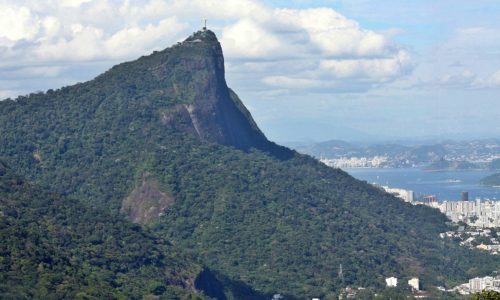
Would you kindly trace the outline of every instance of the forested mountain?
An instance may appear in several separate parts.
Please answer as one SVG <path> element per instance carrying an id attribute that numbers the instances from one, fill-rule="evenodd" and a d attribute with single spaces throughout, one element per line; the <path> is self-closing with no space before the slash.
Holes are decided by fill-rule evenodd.
<path id="1" fill-rule="evenodd" d="M 57 195 L 48 193 L 18 177 L 0 161 L 0 256 L 0 299 L 142 299 L 147 296 L 160 296 L 165 299 L 179 298 L 205 299 L 203 294 L 195 290 L 195 281 L 203 269 L 166 240 L 153 235 L 142 228 L 106 211 L 87 207 L 76 200 L 64 199 Z"/>
<path id="2" fill-rule="evenodd" d="M 222 50 L 212 31 L 200 31 L 175 46 L 115 67 L 91 81 L 60 89 L 0 102 L 0 156 L 20 174 L 37 184 L 59 195 L 80 201 L 128 228 L 132 226 L 119 219 L 125 216 L 147 228 L 155 238 L 168 240 L 223 277 L 222 284 L 230 284 L 257 297 L 252 288 L 261 293 L 282 293 L 292 297 L 333 296 L 333 292 L 348 285 L 383 288 L 385 276 L 420 277 L 426 286 L 448 285 L 497 270 L 500 258 L 462 248 L 451 241 L 439 239 L 439 233 L 447 230 L 445 217 L 436 210 L 426 207 L 414 207 L 353 178 L 340 170 L 327 167 L 311 158 L 275 144 L 266 139 L 234 92 L 225 83 Z M 75 248 L 85 247 L 87 235 L 82 233 Z M 342 279 L 337 272 L 341 263 L 345 272 Z M 84 220 L 76 216 L 69 219 L 76 224 Z M 220 299 L 227 297 L 213 292 Z"/>

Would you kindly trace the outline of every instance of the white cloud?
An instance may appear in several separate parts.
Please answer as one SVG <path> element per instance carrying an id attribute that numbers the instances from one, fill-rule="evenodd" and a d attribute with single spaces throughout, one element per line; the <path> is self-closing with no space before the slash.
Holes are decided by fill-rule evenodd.
<path id="1" fill-rule="evenodd" d="M 102 29 L 91 26 L 85 26 L 79 23 L 74 23 L 69 26 L 69 38 L 61 38 L 54 42 L 45 42 L 40 44 L 33 50 L 33 54 L 40 60 L 44 61 L 49 60 L 88 60 L 105 57 L 105 50 L 102 45 L 102 39 L 104 36 L 104 32 Z"/>
<path id="2" fill-rule="evenodd" d="M 61 6 L 64 7 L 78 8 L 79 7 L 84 3 L 90 2 L 93 0 L 60 0 Z"/>
<path id="3" fill-rule="evenodd" d="M 244 0 L 194 0 L 192 1 L 176 0 L 173 3 L 174 10 L 182 15 L 187 13 L 191 14 L 194 9 L 199 16 L 220 19 L 235 20 L 247 17 L 251 17 L 258 20 L 267 19 L 270 15 L 270 9 L 258 2 L 260 1 Z"/>
<path id="4" fill-rule="evenodd" d="M 278 37 L 269 32 L 266 31 L 265 28 L 253 20 L 249 19 L 244 19 L 232 25 L 225 27 L 222 34 L 222 41 L 225 51 L 229 57 L 242 58 L 265 58 L 280 50 L 282 46 L 281 42 Z"/>
<path id="5" fill-rule="evenodd" d="M 392 81 L 408 73 L 412 66 L 409 52 L 390 43 L 383 34 L 361 28 L 359 24 L 329 8 L 316 8 L 314 9 L 267 9 L 271 13 L 255 18 L 249 16 L 224 28 L 221 40 L 226 55 L 234 61 L 243 60 L 242 67 L 247 67 L 246 60 L 253 60 L 252 70 L 258 70 L 257 65 L 261 64 L 265 70 L 262 82 L 271 86 L 292 89 L 320 89 L 333 92 L 351 88 L 355 91 L 365 91 L 374 85 Z M 229 70 L 242 70 L 234 62 Z M 276 63 L 270 64 L 270 59 Z"/>
<path id="6" fill-rule="evenodd" d="M 331 72 L 332 75 L 337 78 L 371 78 L 382 82 L 384 81 L 388 81 L 404 73 L 406 69 L 408 69 L 410 61 L 410 55 L 405 51 L 401 50 L 392 57 L 386 58 L 362 59 L 325 60 L 321 61 L 320 66 L 321 69 Z"/>
<path id="7" fill-rule="evenodd" d="M 161 21 L 156 25 L 150 24 L 142 28 L 137 26 L 126 28 L 115 33 L 104 43 L 108 54 L 117 57 L 125 57 L 130 53 L 143 53 L 152 48 L 156 48 L 159 40 L 163 37 L 174 37 L 178 36 L 178 33 L 184 31 L 187 26 L 179 22 L 175 16 Z"/>
<path id="8" fill-rule="evenodd" d="M 286 24 L 290 24 L 307 32 L 310 41 L 320 50 L 326 55 L 339 56 L 365 56 L 380 55 L 384 53 L 386 45 L 384 36 L 371 31 L 361 29 L 358 23 L 343 16 L 332 9 L 328 8 L 303 9 L 302 10 L 292 9 L 282 9 L 276 10 L 275 15 L 277 19 Z"/>
<path id="9" fill-rule="evenodd" d="M 44 29 L 45 33 L 45 39 L 54 37 L 60 32 L 61 28 L 61 23 L 56 17 L 52 16 L 48 16 L 42 21 L 42 25 Z"/>
<path id="10" fill-rule="evenodd" d="M 353 87 L 360 92 L 376 84 L 392 81 L 405 74 L 411 66 L 408 52 L 391 43 L 387 35 L 362 28 L 357 22 L 344 16 L 331 8 L 297 9 L 278 9 L 267 6 L 258 1 L 244 0 L 123 0 L 118 1 L 106 0 L 99 1 L 85 0 L 47 0 L 43 5 L 34 0 L 12 0 L 0 5 L 0 69 L 17 67 L 29 77 L 30 65 L 48 65 L 63 66 L 71 70 L 71 63 L 81 61 L 111 61 L 132 59 L 144 54 L 166 47 L 187 36 L 194 28 L 199 28 L 202 18 L 206 17 L 210 28 L 219 33 L 229 70 L 249 75 L 258 84 L 270 85 L 279 89 L 320 89 L 335 91 L 340 87 Z"/>
<path id="11" fill-rule="evenodd" d="M 273 58 L 284 58 L 306 56 L 310 57 L 319 55 L 328 57 L 347 58 L 354 58 L 361 57 L 368 58 L 385 56 L 397 53 L 387 41 L 384 35 L 371 31 L 362 29 L 357 22 L 350 20 L 329 8 L 317 8 L 313 9 L 270 9 L 268 14 L 256 16 L 249 15 L 236 23 L 225 26 L 221 40 L 229 56 L 242 57 L 255 57 L 255 54 L 260 52 L 264 54 L 274 53 Z M 256 51 L 257 46 L 260 50 Z"/>
<path id="12" fill-rule="evenodd" d="M 37 16 L 33 16 L 29 8 L 22 6 L 18 7 L 13 5 L 0 4 L 0 38 L 5 38 L 11 42 L 16 42 L 23 39 L 31 39 L 38 33 L 40 26 L 40 22 Z"/>
<path id="13" fill-rule="evenodd" d="M 203 18 L 208 18 L 210 25 L 217 21 L 232 22 L 244 18 L 251 17 L 258 20 L 267 19 L 270 17 L 271 10 L 257 1 L 249 0 L 193 0 L 189 1 L 183 0 L 151 0 L 147 1 L 141 0 L 125 0 L 119 7 L 120 14 L 130 20 L 153 19 L 166 16 L 175 16 L 199 22 L 200 25 Z"/>

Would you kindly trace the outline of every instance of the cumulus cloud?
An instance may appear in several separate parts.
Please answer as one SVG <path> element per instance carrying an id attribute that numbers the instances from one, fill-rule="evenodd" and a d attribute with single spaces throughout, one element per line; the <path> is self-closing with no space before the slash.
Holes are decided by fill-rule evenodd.
<path id="1" fill-rule="evenodd" d="M 282 49 L 282 45 L 279 38 L 266 30 L 265 27 L 250 19 L 242 19 L 236 23 L 223 29 L 222 40 L 223 45 L 228 57 L 239 58 L 256 58 L 267 59 L 271 56 L 275 56 L 276 52 Z"/>
<path id="2" fill-rule="evenodd" d="M 68 38 L 61 38 L 54 42 L 42 43 L 33 49 L 33 53 L 39 60 L 56 60 L 60 59 L 69 60 L 88 60 L 101 57 L 104 53 L 104 52 L 101 46 L 101 42 L 104 34 L 103 30 L 92 26 L 85 26 L 79 23 L 74 23 L 69 26 L 69 31 Z M 71 56 L 67 55 L 71 52 Z"/>
<path id="3" fill-rule="evenodd" d="M 78 8 L 79 7 L 84 3 L 92 1 L 93 0 L 60 0 L 61 6 L 66 7 Z"/>
<path id="4" fill-rule="evenodd" d="M 285 23 L 294 25 L 306 32 L 310 40 L 323 54 L 335 56 L 370 56 L 383 55 L 387 47 L 385 39 L 383 36 L 372 31 L 362 29 L 357 22 L 348 19 L 332 9 L 326 8 L 317 8 L 300 10 L 292 9 L 281 9 L 276 11 L 276 17 Z"/>
<path id="5" fill-rule="evenodd" d="M 139 21 L 135 19 L 127 19 L 120 11 L 120 6 L 126 5 L 118 2 L 79 0 L 66 0 L 60 2 L 49 1 L 45 9 L 28 1 L 23 4 L 30 5 L 31 9 L 25 6 L 17 6 L 13 4 L 3 5 L 0 10 L 0 47 L 6 48 L 16 48 L 18 58 L 27 58 L 33 56 L 39 61 L 63 61 L 105 59 L 113 59 L 142 54 L 150 50 L 154 44 L 166 38 L 172 43 L 185 33 L 187 23 L 181 24 L 174 15 L 156 19 Z M 81 4 L 87 4 L 80 14 L 79 12 Z M 119 24 L 119 26 L 105 26 L 106 22 L 110 24 Z"/>
<path id="6" fill-rule="evenodd" d="M 412 66 L 409 52 L 388 41 L 385 35 L 361 28 L 357 22 L 349 19 L 330 8 L 316 8 L 314 9 L 273 9 L 267 14 L 253 18 L 249 16 L 224 28 L 221 40 L 228 57 L 235 60 L 262 60 L 261 64 L 270 66 L 261 82 L 270 86 L 292 89 L 318 89 L 331 92 L 342 91 L 350 88 L 354 91 L 365 91 L 375 85 L 392 81 L 408 73 Z M 266 63 L 267 60 L 282 61 L 279 65 Z"/>
<path id="7" fill-rule="evenodd" d="M 285 89 L 320 89 L 333 92 L 342 87 L 355 87 L 353 91 L 363 91 L 377 84 L 390 82 L 406 74 L 411 68 L 410 53 L 390 41 L 390 35 L 362 28 L 356 21 L 348 18 L 330 8 L 298 9 L 271 8 L 258 1 L 244 0 L 101 0 L 48 0 L 42 5 L 36 0 L 12 0 L 0 5 L 0 68 L 17 68 L 29 78 L 30 67 L 42 65 L 70 68 L 74 62 L 113 61 L 131 59 L 149 52 L 163 48 L 183 38 L 200 25 L 202 18 L 209 18 L 209 27 L 218 33 L 226 56 L 229 72 L 236 70 L 244 73 L 247 66 L 251 67 L 247 73 L 258 72 L 258 80 L 264 85 Z M 254 73 L 252 79 L 257 79 Z"/>
<path id="8" fill-rule="evenodd" d="M 16 42 L 25 39 L 32 39 L 38 32 L 40 28 L 40 22 L 37 16 L 33 16 L 29 8 L 22 6 L 0 4 L 0 38 L 4 38 L 3 44 L 12 45 Z"/>
<path id="9" fill-rule="evenodd" d="M 389 43 L 384 35 L 360 27 L 358 23 L 343 16 L 331 8 L 315 8 L 313 9 L 270 9 L 268 14 L 256 16 L 250 15 L 235 23 L 227 25 L 224 29 L 221 40 L 223 44 L 228 44 L 227 50 L 228 54 L 236 57 L 255 56 L 255 42 L 263 50 L 259 50 L 265 54 L 274 53 L 273 58 L 285 57 L 316 56 L 342 58 L 371 58 L 392 56 L 399 51 Z M 249 38 L 253 43 L 250 47 Z"/>
<path id="10" fill-rule="evenodd" d="M 329 71 L 335 78 L 371 78 L 380 82 L 389 81 L 393 78 L 398 76 L 408 70 L 410 63 L 410 59 L 409 55 L 406 51 L 400 50 L 400 51 L 387 58 L 381 58 L 365 59 L 366 58 L 357 59 L 324 60 L 320 62 L 320 67 L 322 70 Z"/>

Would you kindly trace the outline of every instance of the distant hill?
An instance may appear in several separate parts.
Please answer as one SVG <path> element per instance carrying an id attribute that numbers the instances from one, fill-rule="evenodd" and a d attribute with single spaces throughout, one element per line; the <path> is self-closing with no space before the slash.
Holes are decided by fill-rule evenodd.
<path id="1" fill-rule="evenodd" d="M 449 169 L 464 169 L 477 168 L 484 169 L 500 167 L 500 162 L 493 162 L 489 164 L 483 163 L 498 155 L 500 151 L 500 141 L 492 139 L 488 140 L 466 141 L 463 142 L 449 141 L 426 145 L 410 145 L 394 143 L 376 144 L 370 144 L 348 143 L 343 141 L 335 140 L 318 143 L 306 144 L 298 144 L 293 147 L 301 153 L 308 154 L 318 158 L 332 159 L 349 158 L 372 158 L 376 156 L 387 158 L 381 167 L 392 167 L 396 168 L 413 167 L 425 167 L 437 163 L 443 159 L 451 163 L 447 166 L 442 166 L 442 168 Z"/>
<path id="2" fill-rule="evenodd" d="M 500 170 L 500 159 L 496 159 L 494 160 L 489 163 L 489 168 L 493 170 Z"/>
<path id="3" fill-rule="evenodd" d="M 496 173 L 496 174 L 491 175 L 481 179 L 481 184 L 491 186 L 500 186 L 500 173 Z"/>
<path id="4" fill-rule="evenodd" d="M 425 167 L 426 170 L 435 171 L 440 171 L 461 170 L 468 170 L 479 169 L 479 166 L 475 164 L 465 161 L 448 161 L 444 159 L 443 159 L 436 161 Z"/>
<path id="5" fill-rule="evenodd" d="M 0 102 L 0 156 L 20 175 L 65 199 L 74 199 L 91 210 L 75 217 L 73 226 L 100 223 L 94 227 L 114 232 L 94 241 L 105 258 L 120 251 L 127 252 L 118 241 L 121 235 L 144 234 L 147 238 L 130 239 L 130 251 L 152 251 L 160 259 L 164 256 L 167 264 L 177 262 L 174 245 L 206 267 L 219 279 L 218 284 L 201 284 L 208 295 L 221 299 L 263 299 L 276 292 L 283 294 L 289 298 L 334 297 L 337 290 L 348 285 L 384 289 L 385 277 L 394 276 L 405 279 L 416 275 L 429 286 L 449 286 L 476 276 L 491 274 L 500 263 L 500 258 L 462 248 L 453 241 L 439 239 L 439 234 L 449 229 L 444 215 L 429 207 L 413 206 L 352 177 L 338 169 L 330 168 L 312 158 L 268 141 L 234 92 L 227 87 L 224 76 L 222 49 L 212 31 L 200 31 L 175 46 L 114 67 L 93 80 L 57 90 L 51 90 Z M 122 268 L 106 268 L 110 277 L 128 276 L 125 270 L 164 274 L 153 262 L 151 267 L 127 266 L 127 261 Z M 73 239 L 75 253 L 85 252 L 95 239 L 90 231 Z M 11 232 L 14 239 L 5 245 L 25 245 L 26 236 Z M 151 283 L 140 278 L 130 277 L 131 286 L 146 287 Z M 148 237 L 162 241 L 167 240 L 173 245 L 154 246 Z M 77 213 L 72 210 L 56 218 L 64 224 L 65 216 Z M 181 267 L 178 271 L 168 275 L 183 277 L 185 268 Z M 41 231 L 52 231 L 51 222 L 42 225 Z M 26 286 L 36 290 L 36 282 L 27 281 Z M 20 254 L 28 256 L 29 250 L 21 247 Z M 125 217 L 141 225 L 133 225 L 124 221 Z M 337 272 L 342 263 L 343 277 Z M 108 266 L 106 261 L 96 267 Z"/>

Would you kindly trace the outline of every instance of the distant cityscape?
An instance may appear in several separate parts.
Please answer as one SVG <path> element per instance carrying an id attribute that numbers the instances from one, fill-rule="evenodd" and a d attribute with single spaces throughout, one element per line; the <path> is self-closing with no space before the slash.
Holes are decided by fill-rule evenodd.
<path id="1" fill-rule="evenodd" d="M 415 205 L 423 205 L 437 209 L 447 217 L 451 222 L 456 224 L 456 230 L 445 232 L 440 234 L 441 239 L 452 239 L 459 242 L 462 246 L 481 251 L 486 251 L 493 255 L 500 255 L 500 232 L 496 232 L 500 229 L 500 201 L 490 200 L 477 198 L 473 200 L 469 199 L 469 194 L 466 190 L 460 193 L 460 200 L 452 201 L 442 201 L 441 203 L 435 195 L 428 195 L 416 198 L 414 191 L 406 189 L 390 187 L 385 185 L 372 184 L 390 194 L 391 194 L 405 202 Z M 443 292 L 458 293 L 462 295 L 469 295 L 486 290 L 500 292 L 500 276 L 487 276 L 472 278 L 467 282 L 449 289 L 439 286 L 436 288 Z M 421 284 L 419 278 L 413 277 L 406 282 L 411 289 L 415 298 L 428 298 L 428 292 L 421 289 Z M 345 288 L 344 293 L 346 299 L 351 299 L 355 298 L 358 292 L 365 289 L 359 286 L 357 289 L 351 288 Z M 397 277 L 389 277 L 385 279 L 386 287 L 391 288 L 397 287 L 400 282 Z M 281 295 L 277 294 L 274 299 L 280 299 Z M 342 295 L 338 299 L 343 299 Z"/>
<path id="2" fill-rule="evenodd" d="M 298 151 L 316 156 L 327 166 L 344 169 L 353 168 L 418 168 L 426 170 L 498 170 L 500 163 L 500 141 L 475 141 L 463 143 L 447 143 L 425 146 L 415 146 L 387 145 L 357 146 L 339 141 L 331 141 L 304 147 Z M 487 252 L 492 255 L 500 255 L 500 201 L 483 198 L 470 199 L 468 191 L 457 192 L 456 197 L 447 196 L 447 200 L 441 200 L 435 195 L 429 194 L 417 195 L 413 190 L 386 185 L 372 184 L 377 187 L 412 205 L 423 205 L 437 209 L 449 219 L 451 224 L 455 224 L 454 229 L 440 234 L 440 238 L 453 240 L 465 247 Z M 437 287 L 441 291 L 468 295 L 486 290 L 490 290 L 500 292 L 500 275 L 488 276 L 480 278 L 473 278 L 468 281 L 453 288 Z M 414 297 L 423 298 L 427 297 L 425 291 L 420 290 L 419 278 L 411 278 L 408 283 L 414 293 Z M 399 278 L 389 276 L 386 280 L 386 287 L 397 287 Z M 443 184 L 463 184 L 462 180 L 455 178 L 443 180 Z M 357 292 L 352 290 L 352 296 Z"/>
<path id="3" fill-rule="evenodd" d="M 297 151 L 314 156 L 329 166 L 340 168 L 409 168 L 416 167 L 442 170 L 447 169 L 461 170 L 480 169 L 498 169 L 500 161 L 500 140 L 482 140 L 463 142 L 444 142 L 427 145 L 418 145 L 412 146 L 397 144 L 385 144 L 363 145 L 341 141 L 333 140 L 309 145 L 298 145 L 294 147 Z"/>
<path id="4" fill-rule="evenodd" d="M 465 283 L 454 288 L 450 291 L 454 292 L 458 292 L 458 293 L 463 295 L 467 295 L 480 292 L 484 290 L 489 290 L 493 291 L 500 292 L 500 276 L 492 277 L 487 275 L 486 277 L 470 279 L 468 283 Z"/>
<path id="5" fill-rule="evenodd" d="M 490 163 L 500 158 L 500 155 L 494 155 L 478 158 L 479 157 L 466 159 L 461 156 L 459 157 L 454 157 L 444 156 L 433 161 L 426 163 L 419 162 L 409 159 L 404 159 L 400 158 L 396 159 L 383 155 L 376 155 L 372 156 L 345 156 L 337 158 L 320 158 L 320 161 L 329 166 L 339 168 L 396 168 L 421 167 L 433 169 L 487 169 Z"/>
<path id="6" fill-rule="evenodd" d="M 325 158 L 319 160 L 328 166 L 339 168 L 379 168 L 387 166 L 390 159 L 386 156 L 374 156 L 372 157 L 344 157 L 331 159 Z"/>
<path id="7" fill-rule="evenodd" d="M 385 191 L 401 199 L 414 205 L 424 205 L 438 209 L 453 222 L 456 223 L 462 222 L 470 226 L 480 228 L 491 228 L 500 227 L 500 201 L 490 200 L 484 200 L 477 198 L 471 202 L 469 199 L 469 194 L 465 191 L 461 193 L 459 201 L 445 201 L 439 202 L 435 195 L 428 195 L 416 200 L 414 191 L 398 188 L 393 188 L 386 186 L 380 186 L 376 185 Z"/>
<path id="8" fill-rule="evenodd" d="M 478 277 L 471 279 L 466 283 L 457 286 L 451 289 L 446 289 L 443 287 L 436 287 L 440 290 L 444 292 L 454 292 L 458 293 L 462 295 L 469 295 L 475 293 L 479 293 L 484 290 L 488 290 L 500 292 L 500 276 L 494 277 L 490 276 L 480 278 Z M 427 298 L 426 292 L 420 289 L 420 282 L 418 278 L 414 277 L 408 280 L 408 285 L 411 289 L 416 298 Z M 394 277 L 385 278 L 386 286 L 390 288 L 398 286 L 398 278 Z"/>
<path id="9" fill-rule="evenodd" d="M 417 200 L 413 191 L 394 187 L 375 185 L 378 187 L 404 201 L 416 205 L 425 205 L 434 208 L 439 209 L 450 221 L 459 225 L 456 230 L 441 233 L 439 237 L 457 240 L 462 246 L 482 251 L 486 251 L 493 255 L 500 255 L 500 237 L 497 232 L 497 228 L 500 228 L 500 201 L 484 200 L 477 198 L 472 201 L 469 198 L 469 193 L 465 191 L 461 193 L 459 201 L 445 201 L 439 202 L 435 195 L 427 195 Z M 452 289 L 447 290 L 442 287 L 438 288 L 443 291 L 456 292 L 463 295 L 467 295 L 480 292 L 483 290 L 490 290 L 500 292 L 500 276 L 495 277 L 487 276 L 486 277 L 469 279 L 469 282 L 460 285 Z M 397 285 L 397 278 L 386 278 L 386 285 L 389 287 Z"/>

